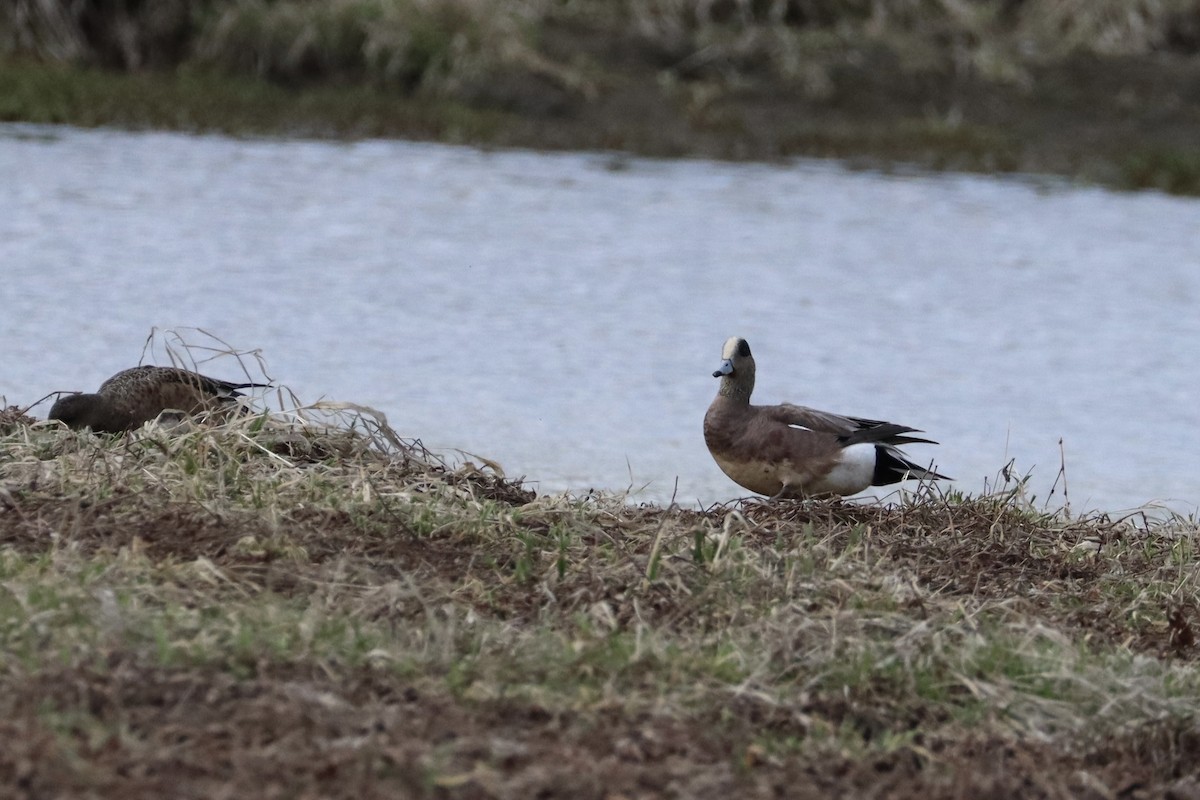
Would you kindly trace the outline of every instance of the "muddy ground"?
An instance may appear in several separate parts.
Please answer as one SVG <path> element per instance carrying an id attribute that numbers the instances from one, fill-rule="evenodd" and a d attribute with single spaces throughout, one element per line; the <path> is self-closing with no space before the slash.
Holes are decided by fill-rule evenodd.
<path id="1" fill-rule="evenodd" d="M 740 744 L 765 726 L 804 733 L 803 719 L 781 718 L 747 698 L 736 698 L 719 714 L 627 716 L 601 708 L 561 713 L 513 700 L 466 704 L 440 692 L 368 671 L 335 681 L 317 671 L 265 671 L 243 678 L 183 669 L 150 669 L 116 659 L 101 669 L 48 671 L 16 686 L 7 681 L 0 759 L 3 797 L 210 798 L 214 797 L 311 798 L 457 797 L 481 798 L 860 797 L 893 798 L 1193 798 L 1200 795 L 1197 767 L 1200 739 L 1194 730 L 1140 731 L 1081 749 L 967 733 L 950 741 L 915 736 L 911 744 L 863 759 L 833 753 L 817 760 L 775 755 Z M 54 711 L 121 731 L 99 736 L 82 723 L 43 721 Z"/>

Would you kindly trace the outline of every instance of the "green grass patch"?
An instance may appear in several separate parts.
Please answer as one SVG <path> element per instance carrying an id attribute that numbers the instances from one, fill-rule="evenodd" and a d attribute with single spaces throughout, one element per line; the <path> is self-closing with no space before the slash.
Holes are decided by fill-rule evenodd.
<path id="1" fill-rule="evenodd" d="M 6 62 L 0 72 L 0 120 L 56 124 L 229 133 L 237 135 L 293 135 L 342 138 L 360 138 L 402 135 L 410 137 L 481 143 L 488 142 L 505 123 L 505 112 L 472 108 L 454 99 L 414 98 L 388 88 L 347 84 L 292 89 L 258 80 L 198 71 L 174 73 L 148 72 L 133 74 L 22 62 Z"/>
<path id="2" fill-rule="evenodd" d="M 1122 162 L 1120 182 L 1127 189 L 1155 189 L 1175 195 L 1200 195 L 1200 149 L 1190 150 L 1168 149 L 1159 148 L 1142 151 L 1129 156 Z"/>

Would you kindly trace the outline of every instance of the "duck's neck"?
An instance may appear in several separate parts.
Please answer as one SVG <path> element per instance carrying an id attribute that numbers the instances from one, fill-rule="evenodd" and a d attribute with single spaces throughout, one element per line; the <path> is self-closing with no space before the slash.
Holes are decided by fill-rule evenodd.
<path id="1" fill-rule="evenodd" d="M 137 427 L 131 414 L 115 406 L 108 398 L 101 395 L 95 395 L 96 401 L 85 419 L 86 425 L 95 432 L 116 433 Z"/>
<path id="2" fill-rule="evenodd" d="M 752 377 L 749 381 L 744 379 L 738 380 L 731 376 L 721 377 L 720 385 L 718 391 L 718 396 L 729 398 L 733 402 L 748 406 L 754 384 Z"/>

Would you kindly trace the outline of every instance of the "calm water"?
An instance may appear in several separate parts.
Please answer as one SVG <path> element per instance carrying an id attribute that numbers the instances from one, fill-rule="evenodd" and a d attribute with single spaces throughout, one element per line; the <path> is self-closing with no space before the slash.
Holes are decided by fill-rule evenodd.
<path id="1" fill-rule="evenodd" d="M 151 328 L 201 327 L 242 348 L 262 348 L 272 375 L 307 401 L 323 397 L 375 406 L 401 431 L 436 449 L 460 448 L 491 457 L 547 490 L 643 487 L 639 499 L 664 500 L 710 503 L 745 494 L 722 475 L 704 450 L 701 426 L 723 340 L 734 333 L 749 338 L 758 359 L 758 402 L 793 402 L 916 425 L 943 444 L 911 449 L 976 492 L 1012 457 L 1043 497 L 1059 469 L 1062 438 L 1072 507 L 1116 510 L 1157 500 L 1190 512 L 1200 503 L 1200 381 L 1195 354 L 1200 332 L 1200 201 L 965 176 L 883 176 L 810 161 L 787 167 L 617 158 L 601 154 L 548 155 L 381 141 L 346 144 L 0 126 L 0 396 L 25 404 L 52 390 L 93 390 L 107 375 L 137 362 Z"/>

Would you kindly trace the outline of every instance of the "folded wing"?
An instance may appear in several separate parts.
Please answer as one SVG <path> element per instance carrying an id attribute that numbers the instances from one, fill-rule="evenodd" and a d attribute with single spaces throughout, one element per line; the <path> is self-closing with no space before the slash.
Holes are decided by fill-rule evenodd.
<path id="1" fill-rule="evenodd" d="M 844 446 L 861 443 L 875 443 L 893 445 L 916 443 L 937 444 L 933 440 L 904 434 L 923 432 L 915 428 L 873 419 L 846 416 L 786 403 L 778 405 L 761 407 L 771 418 L 788 425 L 800 427 L 819 432 L 834 434 Z"/>

